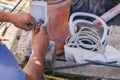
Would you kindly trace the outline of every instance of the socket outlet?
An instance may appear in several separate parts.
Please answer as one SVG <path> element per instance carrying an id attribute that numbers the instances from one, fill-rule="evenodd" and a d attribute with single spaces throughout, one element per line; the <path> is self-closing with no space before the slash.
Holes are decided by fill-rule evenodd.
<path id="1" fill-rule="evenodd" d="M 31 8 L 32 10 L 32 15 L 36 20 L 36 22 L 39 22 L 40 18 L 42 20 L 44 20 L 44 25 L 47 26 L 48 19 L 47 14 L 47 2 L 45 1 L 33 1 L 32 4 Z"/>

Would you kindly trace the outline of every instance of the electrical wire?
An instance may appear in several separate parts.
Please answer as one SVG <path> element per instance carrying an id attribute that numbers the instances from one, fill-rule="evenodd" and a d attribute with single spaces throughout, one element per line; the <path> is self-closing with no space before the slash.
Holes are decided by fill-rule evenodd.
<path id="1" fill-rule="evenodd" d="M 71 66 L 67 66 L 55 67 L 54 70 L 58 70 L 67 69 L 80 67 L 90 65 L 102 65 L 111 67 L 120 68 L 120 65 L 115 64 L 118 62 L 116 61 L 105 62 L 93 60 L 84 60 L 88 62 L 85 63 L 72 65 Z M 52 69 L 48 69 L 43 72 L 53 71 L 52 70 Z"/>
<path id="2" fill-rule="evenodd" d="M 104 53 L 104 45 L 103 47 L 102 43 L 100 39 L 100 36 L 96 30 L 92 28 L 91 29 L 88 25 L 88 27 L 84 26 L 78 31 L 80 32 L 75 33 L 75 34 L 70 36 L 70 38 L 67 38 L 66 43 L 67 46 L 72 47 L 78 48 L 82 48 L 93 51 L 97 51 L 99 53 Z"/>
<path id="3" fill-rule="evenodd" d="M 10 12 L 12 13 L 18 6 L 22 1 L 23 0 L 20 0 L 14 7 Z"/>
<path id="4" fill-rule="evenodd" d="M 49 5 L 61 3 L 62 2 L 66 0 L 59 0 L 61 1 L 57 0 L 59 1 L 48 2 Z"/>
<path id="5" fill-rule="evenodd" d="M 69 27 L 71 35 L 74 35 L 75 33 L 75 26 L 79 23 L 85 22 L 86 23 L 97 24 L 95 23 L 87 20 L 79 19 L 75 20 L 73 19 L 77 16 L 85 16 L 93 18 L 99 20 L 102 24 L 102 26 L 104 29 L 103 35 L 101 39 L 102 43 L 104 43 L 106 39 L 107 37 L 107 33 L 108 29 L 106 24 L 101 18 L 96 15 L 90 13 L 82 12 L 77 12 L 73 13 L 70 17 L 69 22 Z M 74 20 L 74 21 L 73 22 L 73 20 Z M 104 44 L 104 45 L 105 45 L 106 44 Z"/>

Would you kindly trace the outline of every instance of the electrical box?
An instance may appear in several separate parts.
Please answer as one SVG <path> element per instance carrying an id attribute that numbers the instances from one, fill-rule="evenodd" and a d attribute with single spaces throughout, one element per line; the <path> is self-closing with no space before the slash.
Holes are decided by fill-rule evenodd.
<path id="1" fill-rule="evenodd" d="M 45 1 L 33 1 L 32 4 L 31 8 L 32 10 L 32 15 L 36 20 L 36 22 L 39 22 L 39 20 L 43 20 L 44 22 L 45 27 L 47 24 L 48 19 L 47 16 L 47 2 Z"/>

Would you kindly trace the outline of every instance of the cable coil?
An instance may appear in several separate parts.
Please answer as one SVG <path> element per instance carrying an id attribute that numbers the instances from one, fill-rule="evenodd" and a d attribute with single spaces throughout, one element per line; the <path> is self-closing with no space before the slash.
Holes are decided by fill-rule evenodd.
<path id="1" fill-rule="evenodd" d="M 103 53 L 104 49 L 105 45 L 106 47 L 107 41 L 107 26 L 105 22 L 97 16 L 89 13 L 79 12 L 75 12 L 77 13 L 73 13 L 70 17 L 70 19 L 69 23 L 71 36 L 69 36 L 66 40 L 66 45 L 70 46 L 68 47 L 83 48 L 89 50 L 96 51 L 100 53 Z M 94 18 L 100 20 L 102 24 L 102 27 L 98 25 L 93 23 L 93 22 L 86 20 L 82 19 L 78 19 L 73 21 L 74 17 L 76 17 L 77 16 L 85 16 Z M 78 23 L 80 28 L 79 30 L 78 25 Z"/>
<path id="2" fill-rule="evenodd" d="M 66 40 L 66 42 L 67 46 L 72 47 L 79 48 L 83 48 L 89 50 L 96 51 L 100 53 L 103 52 L 104 48 L 104 47 L 101 42 L 100 40 L 100 36 L 94 29 L 87 27 L 82 27 L 79 32 L 78 32 L 74 35 L 73 36 L 69 36 Z"/>
<path id="3" fill-rule="evenodd" d="M 70 29 L 70 31 L 71 35 L 75 34 L 75 25 L 77 25 L 77 23 L 84 23 L 82 22 L 87 23 L 93 24 L 93 22 L 87 20 L 79 19 L 78 19 L 74 21 L 72 20 L 77 16 L 84 16 L 91 17 L 100 21 L 102 24 L 101 26 L 104 28 L 104 31 L 102 39 L 101 40 L 103 44 L 107 36 L 107 29 L 108 31 L 106 23 L 99 17 L 95 15 L 90 13 L 80 12 L 75 12 L 77 13 L 73 13 L 70 17 L 69 23 Z"/>

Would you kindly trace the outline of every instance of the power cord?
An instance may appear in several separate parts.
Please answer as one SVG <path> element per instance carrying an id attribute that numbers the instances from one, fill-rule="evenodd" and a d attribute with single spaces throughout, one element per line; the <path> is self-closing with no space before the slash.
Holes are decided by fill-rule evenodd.
<path id="1" fill-rule="evenodd" d="M 78 48 L 82 48 L 93 51 L 96 51 L 100 53 L 104 53 L 104 47 L 101 41 L 101 36 L 99 36 L 103 34 L 98 33 L 95 29 L 88 26 L 82 26 L 82 27 L 78 32 L 73 35 L 69 36 L 69 38 L 67 38 L 66 43 L 67 46 L 72 47 Z M 87 24 L 90 25 L 92 24 Z"/>
<path id="2" fill-rule="evenodd" d="M 74 20 L 75 17 L 80 16 L 90 17 L 100 21 L 102 24 L 103 25 L 100 25 L 101 28 L 102 26 L 104 30 L 101 40 L 105 47 L 106 43 L 107 35 L 108 27 L 104 21 L 99 17 L 96 15 L 90 13 L 82 12 L 76 12 L 74 13 L 70 16 L 69 23 L 69 27 L 71 35 L 74 35 L 75 33 L 75 28 L 78 23 L 85 23 L 94 24 L 98 24 L 94 22 L 92 22 L 87 20 L 81 19 Z"/>
<path id="3" fill-rule="evenodd" d="M 22 1 L 23 0 L 20 0 L 14 7 L 10 12 L 12 13 L 18 6 Z"/>

